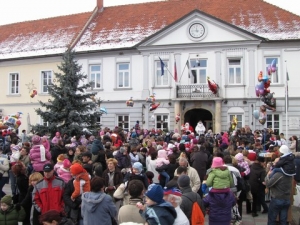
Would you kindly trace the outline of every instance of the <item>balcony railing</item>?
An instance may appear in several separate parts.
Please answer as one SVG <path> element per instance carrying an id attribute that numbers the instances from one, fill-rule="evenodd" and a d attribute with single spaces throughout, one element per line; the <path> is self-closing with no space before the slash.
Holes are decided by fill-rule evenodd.
<path id="1" fill-rule="evenodd" d="M 189 85 L 177 85 L 177 93 L 176 91 L 177 98 L 211 98 L 218 97 L 218 92 L 217 94 L 213 94 L 209 89 L 207 84 L 193 84 Z"/>

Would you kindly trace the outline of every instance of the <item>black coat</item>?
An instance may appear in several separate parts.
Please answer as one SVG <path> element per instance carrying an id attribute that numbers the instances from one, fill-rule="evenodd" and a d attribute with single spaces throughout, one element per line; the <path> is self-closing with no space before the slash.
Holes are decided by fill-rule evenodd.
<path id="1" fill-rule="evenodd" d="M 207 165 L 208 161 L 208 157 L 206 153 L 202 151 L 195 151 L 197 152 L 193 152 L 190 159 L 191 162 L 191 166 L 195 169 L 196 169 L 201 180 L 203 180 L 205 175 L 206 175 Z"/>
<path id="2" fill-rule="evenodd" d="M 279 161 L 276 163 L 275 168 L 282 168 L 285 173 L 290 175 L 294 175 L 296 172 L 296 170 L 294 162 L 295 157 L 292 153 L 283 157 L 280 157 Z"/>
<path id="3" fill-rule="evenodd" d="M 23 200 L 20 204 L 24 209 L 26 213 L 26 217 L 24 221 L 24 225 L 30 225 L 30 216 L 32 205 L 32 193 L 34 188 L 31 184 L 27 190 L 27 193 L 24 199 Z M 33 219 L 32 224 L 35 225 L 40 225 L 39 220 L 40 213 L 37 211 L 35 207 L 33 207 Z"/>
<path id="4" fill-rule="evenodd" d="M 79 207 L 81 203 L 81 195 L 76 198 L 75 201 L 73 201 L 71 200 L 71 196 L 75 189 L 73 184 L 74 178 L 72 178 L 66 185 L 64 190 L 63 199 L 63 200 L 65 204 L 65 212 L 68 218 L 70 218 L 71 210 L 76 210 L 78 211 L 78 215 L 77 219 L 80 219 L 81 217 L 81 211 Z"/>
<path id="5" fill-rule="evenodd" d="M 23 200 L 26 196 L 28 191 L 29 181 L 27 176 L 23 174 L 16 176 L 16 182 L 19 193 L 19 197 L 18 202 L 22 202 Z"/>
<path id="6" fill-rule="evenodd" d="M 266 172 L 263 166 L 259 163 L 254 162 L 250 167 L 249 181 L 251 188 L 251 192 L 255 193 L 263 191 L 263 193 L 265 189 L 265 185 L 262 184 L 262 181 L 263 183 L 266 175 Z"/>
<path id="7" fill-rule="evenodd" d="M 66 154 L 67 152 L 66 148 L 63 147 L 58 145 L 53 145 L 55 146 L 51 147 L 51 159 L 54 165 L 55 164 L 57 163 L 57 157 L 61 154 Z"/>

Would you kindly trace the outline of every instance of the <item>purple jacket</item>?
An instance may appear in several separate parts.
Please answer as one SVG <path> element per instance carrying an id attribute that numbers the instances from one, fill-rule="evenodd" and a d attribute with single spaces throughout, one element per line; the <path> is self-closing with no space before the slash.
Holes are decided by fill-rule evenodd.
<path id="1" fill-rule="evenodd" d="M 49 150 L 50 149 L 45 148 L 45 156 L 46 160 L 42 162 L 41 159 L 40 149 L 40 145 L 34 145 L 31 149 L 29 154 L 32 165 L 34 169 L 34 171 L 38 172 L 43 171 L 43 166 L 48 163 L 50 163 L 51 158 L 51 154 Z"/>
<path id="2" fill-rule="evenodd" d="M 215 221 L 219 225 L 221 221 L 223 225 L 227 224 L 230 224 L 231 218 L 231 213 L 232 207 L 236 204 L 236 200 L 232 192 L 231 191 L 223 193 L 221 192 L 212 192 L 210 191 L 208 195 L 203 198 L 204 207 L 209 208 L 209 224 L 214 224 Z"/>

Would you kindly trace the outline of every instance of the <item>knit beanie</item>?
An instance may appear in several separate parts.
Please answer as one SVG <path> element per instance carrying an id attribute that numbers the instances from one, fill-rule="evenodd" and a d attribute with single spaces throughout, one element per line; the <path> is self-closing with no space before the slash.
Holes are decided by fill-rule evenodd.
<path id="1" fill-rule="evenodd" d="M 41 142 L 41 137 L 37 135 L 33 135 L 32 140 L 33 145 L 39 145 Z"/>
<path id="2" fill-rule="evenodd" d="M 190 180 L 189 176 L 185 175 L 180 175 L 177 182 L 179 186 L 179 187 L 183 188 L 191 186 L 190 185 Z"/>
<path id="3" fill-rule="evenodd" d="M 140 174 L 143 170 L 143 165 L 139 162 L 135 162 L 132 167 L 138 170 Z"/>
<path id="4" fill-rule="evenodd" d="M 235 155 L 235 159 L 238 161 L 242 161 L 244 158 L 242 153 L 239 153 Z"/>
<path id="5" fill-rule="evenodd" d="M 164 202 L 163 198 L 164 192 L 163 194 L 163 190 L 161 186 L 156 184 L 152 184 L 148 186 L 148 189 L 146 193 L 145 194 L 147 197 L 158 204 L 162 203 L 163 202 Z"/>
<path id="6" fill-rule="evenodd" d="M 1 203 L 5 203 L 7 205 L 12 205 L 12 197 L 9 195 L 5 195 L 5 196 L 1 198 Z"/>
<path id="7" fill-rule="evenodd" d="M 71 163 L 69 159 L 64 159 L 63 162 L 63 167 L 66 168 L 70 168 L 71 167 Z"/>
<path id="8" fill-rule="evenodd" d="M 77 175 L 85 171 L 84 170 L 84 169 L 81 164 L 77 163 L 75 163 L 70 167 L 70 171 L 72 175 Z"/>

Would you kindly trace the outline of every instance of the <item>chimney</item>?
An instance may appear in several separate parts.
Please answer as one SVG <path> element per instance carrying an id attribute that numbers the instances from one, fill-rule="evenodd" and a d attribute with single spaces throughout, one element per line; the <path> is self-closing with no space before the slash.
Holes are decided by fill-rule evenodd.
<path id="1" fill-rule="evenodd" d="M 101 10 L 102 12 L 103 8 L 103 0 L 97 0 L 97 6 L 98 10 Z"/>

